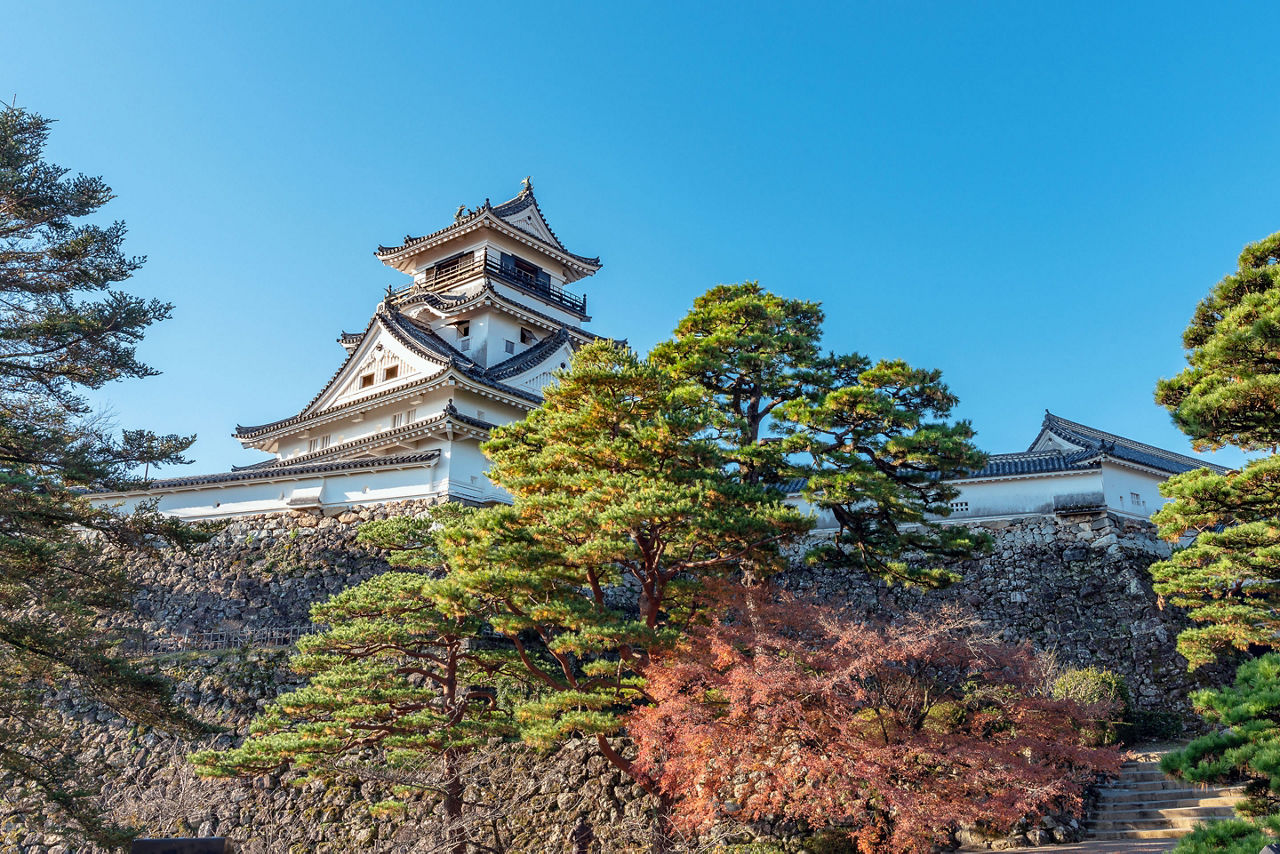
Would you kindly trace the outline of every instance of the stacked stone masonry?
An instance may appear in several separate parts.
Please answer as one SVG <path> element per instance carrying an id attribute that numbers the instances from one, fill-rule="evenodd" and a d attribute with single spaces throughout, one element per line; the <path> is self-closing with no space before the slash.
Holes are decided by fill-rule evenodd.
<path id="1" fill-rule="evenodd" d="M 111 770 L 107 795 L 116 816 L 158 835 L 220 835 L 236 838 L 245 852 L 423 852 L 440 850 L 440 818 L 428 798 L 400 815 L 375 817 L 368 808 L 389 795 L 388 781 L 292 785 L 290 780 L 267 776 L 240 782 L 195 779 L 182 757 L 201 746 L 232 744 L 247 731 L 247 724 L 277 693 L 295 686 L 298 679 L 286 669 L 286 649 L 232 649 L 151 656 L 157 666 L 176 680 L 178 699 L 199 716 L 228 729 L 196 743 L 137 728 L 64 692 L 54 699 L 65 720 L 68 743 L 89 762 L 103 762 Z M 957 565 L 965 580 L 943 591 L 919 593 L 796 563 L 783 584 L 843 608 L 853 616 L 888 608 L 922 608 L 949 601 L 962 603 L 1010 641 L 1027 641 L 1069 664 L 1098 664 L 1125 675 L 1139 708 L 1164 711 L 1183 705 L 1192 684 L 1173 644 L 1183 618 L 1158 606 L 1146 570 L 1168 548 L 1154 538 L 1152 526 L 1097 515 L 984 523 L 996 541 L 992 554 Z M 423 503 L 352 510 L 331 518 L 299 512 L 234 520 L 207 543 L 187 553 L 168 550 L 133 562 L 139 589 L 135 614 L 144 637 L 177 638 L 198 632 L 278 629 L 306 624 L 310 605 L 389 568 L 384 556 L 355 544 L 356 527 L 366 520 L 423 511 Z M 572 832 L 586 824 L 595 832 L 594 852 L 645 851 L 651 800 L 584 743 L 576 741 L 547 756 L 509 745 L 495 746 L 475 761 L 466 800 L 487 805 L 485 824 L 475 832 L 513 852 L 569 851 Z M 1066 841 L 1080 836 L 1078 818 L 1057 815 L 1006 840 L 991 840 L 993 847 Z M 11 822 L 0 827 L 0 851 L 67 853 L 76 849 Z M 734 828 L 733 841 L 770 841 L 790 851 L 804 850 L 803 834 L 793 826 Z"/>

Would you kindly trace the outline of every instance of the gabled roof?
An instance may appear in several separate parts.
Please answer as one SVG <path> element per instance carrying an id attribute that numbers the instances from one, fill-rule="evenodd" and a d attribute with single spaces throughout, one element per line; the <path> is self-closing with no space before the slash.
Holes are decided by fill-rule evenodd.
<path id="1" fill-rule="evenodd" d="M 1148 445 L 1056 416 L 1046 410 L 1041 429 L 1027 451 L 1022 452 L 990 455 L 984 467 L 958 480 L 1080 472 L 1099 469 L 1106 459 L 1130 463 L 1171 475 L 1206 467 L 1222 473 L 1228 470 L 1209 462 Z"/>
<path id="2" fill-rule="evenodd" d="M 407 235 L 399 246 L 379 246 L 375 253 L 379 259 L 388 262 L 409 250 L 424 248 L 428 244 L 441 242 L 455 233 L 461 233 L 482 225 L 513 228 L 568 263 L 579 276 L 590 275 L 601 268 L 600 259 L 575 254 L 567 250 L 546 221 L 534 196 L 531 185 L 526 178 L 525 186 L 516 197 L 495 206 L 488 199 L 479 207 L 470 211 L 460 208 L 454 223 L 436 231 L 417 237 Z"/>
<path id="3" fill-rule="evenodd" d="M 575 328 L 562 327 L 522 353 L 486 369 L 425 325 L 383 302 L 360 337 L 361 342 L 378 327 L 415 354 L 443 366 L 446 371 L 374 392 L 323 412 L 315 408 L 339 379 L 360 351 L 359 345 L 352 346 L 346 359 L 325 385 L 297 415 L 256 426 L 237 425 L 234 437 L 243 441 L 257 438 L 280 429 L 298 425 L 315 416 L 328 415 L 366 407 L 375 402 L 423 385 L 433 384 L 448 376 L 458 376 L 484 387 L 523 401 L 531 407 L 542 404 L 542 396 L 532 391 L 507 384 L 504 380 L 525 372 L 554 355 L 561 345 L 567 343 L 571 346 L 583 335 L 591 335 Z"/>
<path id="4" fill-rule="evenodd" d="M 1220 473 L 1228 471 L 1225 467 L 1193 457 L 1166 450 L 1068 420 L 1046 410 L 1040 432 L 1030 446 L 1029 450 L 1036 448 L 1049 433 L 1072 447 L 1095 452 L 1172 474 L 1177 474 L 1201 468 L 1209 468 Z"/>

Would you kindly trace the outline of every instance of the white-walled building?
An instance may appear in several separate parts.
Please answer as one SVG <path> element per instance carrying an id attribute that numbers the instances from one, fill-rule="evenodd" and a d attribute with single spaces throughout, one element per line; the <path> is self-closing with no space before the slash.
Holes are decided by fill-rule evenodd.
<path id="1" fill-rule="evenodd" d="M 1105 511 L 1127 518 L 1147 519 L 1165 503 L 1157 487 L 1172 475 L 1203 467 L 1222 472 L 1225 468 L 1196 458 L 1161 449 L 1061 418 L 1046 411 L 1039 433 L 1025 452 L 990 455 L 986 466 L 968 477 L 954 481 L 961 493 L 952 504 L 951 520 L 962 522 L 1045 514 L 1066 514 Z"/>
<path id="2" fill-rule="evenodd" d="M 430 499 L 485 503 L 502 500 L 504 495 L 485 478 L 487 463 L 478 448 L 491 426 L 518 420 L 542 401 L 541 391 L 570 360 L 576 347 L 596 337 L 580 327 L 587 322 L 586 299 L 565 289 L 600 270 L 600 260 L 570 253 L 548 226 L 527 178 L 519 195 L 500 205 L 458 210 L 451 225 L 422 237 L 407 237 L 399 246 L 379 247 L 376 257 L 413 280 L 397 291 L 390 287 L 363 331 L 338 337 L 346 356 L 329 381 L 297 414 L 266 424 L 237 428 L 235 436 L 244 446 L 270 453 L 270 459 L 225 473 L 154 480 L 146 490 L 95 495 L 94 500 L 128 509 L 142 500 L 158 499 L 160 511 L 188 519 L 228 517 L 290 509 L 331 509 L 409 499 Z"/>

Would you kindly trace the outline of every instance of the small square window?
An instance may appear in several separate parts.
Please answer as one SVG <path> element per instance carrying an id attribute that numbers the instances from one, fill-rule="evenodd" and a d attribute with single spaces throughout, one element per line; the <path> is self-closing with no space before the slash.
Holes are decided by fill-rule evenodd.
<path id="1" fill-rule="evenodd" d="M 463 338 L 468 337 L 470 333 L 469 322 L 463 322 L 456 325 L 458 338 Z"/>
<path id="2" fill-rule="evenodd" d="M 406 413 L 405 420 L 408 424 L 417 420 L 417 408 L 411 408 Z"/>
<path id="3" fill-rule="evenodd" d="M 386 368 L 384 371 L 383 377 L 384 381 L 394 379 L 398 377 L 399 367 L 394 365 Z"/>
<path id="4" fill-rule="evenodd" d="M 529 330 L 525 328 L 522 328 L 520 334 L 520 343 L 527 345 L 536 343 L 537 339 L 535 335 Z"/>
<path id="5" fill-rule="evenodd" d="M 375 381 L 375 374 L 371 373 L 360 376 L 360 389 L 371 387 Z"/>
<path id="6" fill-rule="evenodd" d="M 1136 505 L 1142 503 L 1140 494 L 1134 492 L 1130 493 L 1131 502 Z"/>
<path id="7" fill-rule="evenodd" d="M 515 342 L 506 339 L 505 344 L 505 352 L 508 354 L 513 354 L 515 350 Z"/>
<path id="8" fill-rule="evenodd" d="M 393 429 L 402 426 L 404 422 L 404 413 L 395 413 L 392 417 L 392 421 L 391 425 Z"/>

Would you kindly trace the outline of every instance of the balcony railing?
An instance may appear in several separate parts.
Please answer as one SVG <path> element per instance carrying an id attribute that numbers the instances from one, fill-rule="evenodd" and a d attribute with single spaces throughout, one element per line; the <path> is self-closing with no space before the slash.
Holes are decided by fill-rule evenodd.
<path id="1" fill-rule="evenodd" d="M 513 267 L 504 267 L 494 259 L 488 259 L 485 268 L 486 274 L 512 285 L 526 292 L 562 306 L 576 313 L 586 315 L 587 296 L 574 294 L 556 285 L 539 282 L 535 276 Z"/>
<path id="2" fill-rule="evenodd" d="M 427 271 L 425 278 L 395 292 L 397 295 L 409 293 L 417 289 L 437 292 L 478 275 L 483 274 L 513 286 L 525 292 L 585 316 L 587 304 L 586 295 L 577 295 L 556 285 L 539 282 L 537 277 L 513 267 L 504 267 L 495 259 L 474 255 L 471 260 Z"/>

